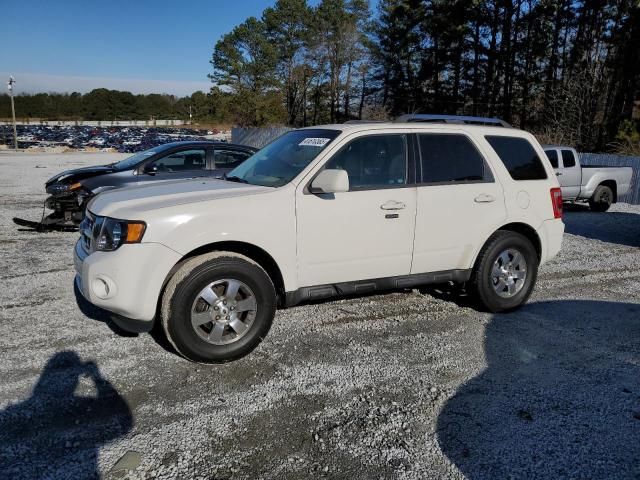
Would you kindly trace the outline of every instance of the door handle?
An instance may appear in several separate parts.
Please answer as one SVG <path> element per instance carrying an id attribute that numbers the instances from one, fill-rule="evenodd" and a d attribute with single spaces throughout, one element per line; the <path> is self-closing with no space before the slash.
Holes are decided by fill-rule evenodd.
<path id="1" fill-rule="evenodd" d="M 391 200 L 392 201 L 388 201 L 380 206 L 381 209 L 386 210 L 400 210 L 406 208 L 406 206 L 403 202 L 399 202 Z"/>
<path id="2" fill-rule="evenodd" d="M 475 197 L 474 201 L 477 203 L 489 203 L 495 201 L 495 197 L 491 195 L 487 194 L 480 194 L 479 196 Z"/>
<path id="3" fill-rule="evenodd" d="M 560 176 L 563 174 L 560 172 L 556 172 L 556 176 Z"/>

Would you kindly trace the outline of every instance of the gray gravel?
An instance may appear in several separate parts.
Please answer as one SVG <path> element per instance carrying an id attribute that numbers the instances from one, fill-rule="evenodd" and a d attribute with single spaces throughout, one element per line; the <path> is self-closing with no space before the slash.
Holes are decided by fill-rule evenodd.
<path id="1" fill-rule="evenodd" d="M 170 351 L 165 341 L 151 335 L 122 336 L 101 311 L 77 303 L 73 289 L 72 247 L 77 234 L 61 233 L 38 234 L 17 229 L 10 217 L 38 218 L 41 213 L 44 180 L 66 167 L 115 161 L 123 156 L 107 154 L 33 155 L 0 153 L 0 348 L 0 478 L 204 478 L 209 479 L 352 478 L 640 478 L 640 207 L 618 204 L 609 213 L 595 214 L 576 207 L 566 213 L 567 232 L 560 256 L 542 269 L 531 303 L 516 313 L 496 316 L 477 312 L 446 290 L 409 291 L 302 306 L 279 312 L 269 336 L 250 356 L 227 365 L 207 367 L 188 363 Z"/>

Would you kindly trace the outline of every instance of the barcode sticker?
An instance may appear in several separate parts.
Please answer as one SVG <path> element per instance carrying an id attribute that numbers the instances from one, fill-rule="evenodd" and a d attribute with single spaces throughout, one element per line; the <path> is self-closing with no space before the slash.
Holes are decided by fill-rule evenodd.
<path id="1" fill-rule="evenodd" d="M 301 143 L 300 141 L 299 146 L 307 146 L 322 147 L 326 145 L 330 140 L 329 138 L 305 138 Z"/>

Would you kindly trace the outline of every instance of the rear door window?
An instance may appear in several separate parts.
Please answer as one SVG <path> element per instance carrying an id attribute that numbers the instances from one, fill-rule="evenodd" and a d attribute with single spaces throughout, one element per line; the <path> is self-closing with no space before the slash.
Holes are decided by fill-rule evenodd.
<path id="1" fill-rule="evenodd" d="M 449 134 L 430 133 L 426 134 L 418 134 L 421 160 L 422 183 L 459 183 L 464 182 L 491 181 L 492 177 L 485 165 L 483 157 L 468 138 L 464 135 L 458 134 Z"/>
<path id="2" fill-rule="evenodd" d="M 214 154 L 214 164 L 216 169 L 230 169 L 234 168 L 238 166 L 248 158 L 252 155 L 250 153 L 237 150 L 233 150 L 215 149 Z"/>
<path id="3" fill-rule="evenodd" d="M 563 165 L 564 168 L 570 168 L 575 166 L 576 164 L 574 153 L 570 150 L 561 150 Z"/>
<path id="4" fill-rule="evenodd" d="M 524 138 L 504 136 L 485 136 L 485 138 L 497 154 L 514 180 L 537 180 L 546 179 L 547 175 L 541 160 L 530 142 Z"/>
<path id="5" fill-rule="evenodd" d="M 558 155 L 557 150 L 553 149 L 554 150 L 545 150 L 545 153 L 551 164 L 554 169 L 558 169 Z"/>
<path id="6" fill-rule="evenodd" d="M 205 149 L 192 149 L 175 152 L 154 161 L 153 164 L 157 167 L 158 172 L 167 173 L 178 173 L 184 171 L 189 171 L 206 170 L 206 153 Z"/>
<path id="7" fill-rule="evenodd" d="M 327 162 L 325 169 L 341 169 L 346 171 L 349 178 L 350 190 L 357 190 L 372 189 L 406 185 L 407 181 L 407 159 L 406 136 L 401 134 L 381 134 L 360 137 L 350 142 Z"/>

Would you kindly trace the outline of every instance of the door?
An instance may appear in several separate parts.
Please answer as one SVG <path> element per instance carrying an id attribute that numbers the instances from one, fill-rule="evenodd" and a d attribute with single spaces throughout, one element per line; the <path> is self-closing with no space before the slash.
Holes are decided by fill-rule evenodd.
<path id="1" fill-rule="evenodd" d="M 207 164 L 206 160 L 207 156 L 206 148 L 192 148 L 180 150 L 175 150 L 152 161 L 146 164 L 138 177 L 140 183 L 152 181 L 163 181 L 185 179 L 209 176 L 210 172 L 207 168 Z"/>
<path id="2" fill-rule="evenodd" d="M 479 246 L 506 216 L 502 187 L 495 179 L 488 165 L 474 141 L 463 133 L 419 133 L 417 139 L 419 156 L 418 173 L 420 180 L 417 189 L 417 207 L 414 252 L 411 273 L 435 272 L 470 268 L 475 253 Z"/>
<path id="3" fill-rule="evenodd" d="M 573 199 L 577 198 L 580 192 L 581 184 L 581 167 L 577 164 L 574 152 L 569 149 L 561 149 L 561 165 L 557 172 L 558 174 L 558 180 L 562 189 L 563 198 L 569 199 Z"/>
<path id="4" fill-rule="evenodd" d="M 415 188 L 410 186 L 409 177 L 407 135 L 399 134 L 364 135 L 353 139 L 328 160 L 323 168 L 344 169 L 349 176 L 350 188 L 348 192 L 329 194 L 310 194 L 304 184 L 300 186 L 296 195 L 298 262 L 298 274 L 300 286 L 309 286 L 403 275 L 410 273 L 415 217 Z"/>
<path id="5" fill-rule="evenodd" d="M 216 177 L 220 177 L 225 173 L 230 171 L 242 163 L 252 155 L 252 153 L 245 151 L 229 148 L 216 148 L 214 151 L 213 176 Z"/>

